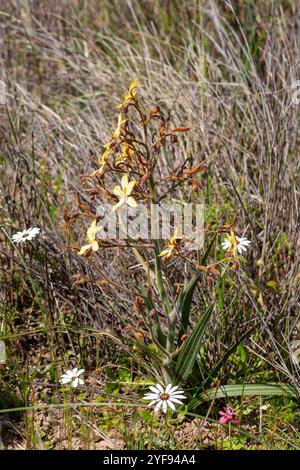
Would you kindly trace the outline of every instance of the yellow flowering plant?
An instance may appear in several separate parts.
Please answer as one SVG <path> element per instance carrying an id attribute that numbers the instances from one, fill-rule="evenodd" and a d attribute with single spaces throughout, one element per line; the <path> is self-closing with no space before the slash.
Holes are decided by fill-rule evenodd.
<path id="1" fill-rule="evenodd" d="M 96 235 L 101 229 L 101 227 L 97 227 L 97 222 L 98 221 L 94 220 L 89 228 L 88 227 L 87 234 L 87 240 L 89 243 L 81 248 L 79 252 L 79 255 L 83 255 L 92 251 L 95 252 L 99 249 L 99 244 L 97 240 L 96 239 Z"/>
<path id="2" fill-rule="evenodd" d="M 131 249 L 145 272 L 145 285 L 134 298 L 134 308 L 141 316 L 144 326 L 157 350 L 157 359 L 162 377 L 166 383 L 181 382 L 187 380 L 196 364 L 197 356 L 213 311 L 212 305 L 203 312 L 191 329 L 191 308 L 194 291 L 201 276 L 219 276 L 217 266 L 225 263 L 237 267 L 240 259 L 237 252 L 238 247 L 245 246 L 245 240 L 236 238 L 234 224 L 221 226 L 206 225 L 203 236 L 210 242 L 208 248 L 202 256 L 199 249 L 192 251 L 187 248 L 190 241 L 187 236 L 180 236 L 178 227 L 174 226 L 169 240 L 164 245 L 157 234 L 159 224 L 155 223 L 154 232 L 149 240 L 141 238 L 133 241 L 130 237 L 124 240 L 106 240 L 96 239 L 101 226 L 95 218 L 87 232 L 88 244 L 79 249 L 79 255 L 88 256 L 107 248 Z M 108 202 L 112 204 L 111 212 L 117 214 L 128 208 L 134 211 L 141 202 L 147 208 L 147 212 L 152 218 L 154 206 L 170 197 L 180 185 L 190 188 L 191 194 L 190 198 L 195 197 L 200 187 L 198 175 L 206 169 L 206 162 L 197 162 L 193 166 L 188 158 L 170 170 L 168 174 L 162 174 L 158 163 L 163 157 L 163 151 L 178 144 L 178 136 L 187 133 L 189 128 L 185 126 L 172 127 L 170 115 L 165 116 L 158 106 L 146 111 L 138 96 L 138 79 L 131 82 L 122 102 L 116 107 L 119 111 L 117 124 L 101 156 L 95 155 L 92 159 L 93 170 L 82 179 L 84 188 L 94 206 Z M 180 291 L 175 291 L 169 282 L 167 265 L 177 259 L 190 267 L 193 273 Z M 231 234 L 225 240 L 224 247 L 227 251 L 222 259 L 206 264 L 214 241 L 219 233 Z M 81 211 L 88 217 L 95 216 L 96 211 L 80 204 Z M 135 330 L 135 338 L 139 342 L 145 337 Z M 128 331 L 134 331 L 135 325 L 128 325 Z M 209 376 L 212 381 L 214 375 L 213 370 Z M 118 285 L 119 288 L 128 291 L 126 287 Z M 154 266 L 149 259 L 154 259 Z"/>

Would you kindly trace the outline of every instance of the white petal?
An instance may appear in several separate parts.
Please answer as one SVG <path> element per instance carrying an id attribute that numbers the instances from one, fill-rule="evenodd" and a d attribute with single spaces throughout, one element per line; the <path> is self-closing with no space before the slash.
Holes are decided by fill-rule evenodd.
<path id="1" fill-rule="evenodd" d="M 186 396 L 183 394 L 182 394 L 174 392 L 173 394 L 169 394 L 170 396 L 170 398 L 184 398 L 185 400 Z"/>
<path id="2" fill-rule="evenodd" d="M 71 379 L 67 377 L 63 377 L 60 379 L 60 383 L 62 384 L 66 384 L 68 383 L 73 379 Z"/>
<path id="3" fill-rule="evenodd" d="M 174 412 L 175 410 L 175 406 L 171 400 L 167 400 L 168 407 L 169 405 L 170 407 Z"/>
<path id="4" fill-rule="evenodd" d="M 84 381 L 83 380 L 79 378 L 78 381 L 79 385 L 84 385 Z"/>
<path id="5" fill-rule="evenodd" d="M 172 387 L 169 391 L 169 394 L 173 394 L 179 387 L 180 386 L 176 386 Z"/>
<path id="6" fill-rule="evenodd" d="M 76 374 L 77 376 L 77 377 L 83 373 L 84 371 L 84 369 L 79 369 Z"/>
<path id="7" fill-rule="evenodd" d="M 153 406 L 153 405 L 158 403 L 158 400 L 156 399 L 152 401 L 148 404 L 149 407 Z"/>
<path id="8" fill-rule="evenodd" d="M 159 398 L 159 394 L 157 394 L 151 393 L 153 394 L 148 394 L 143 397 L 143 398 L 147 400 L 151 399 L 150 400 L 154 399 L 158 399 Z"/>
<path id="9" fill-rule="evenodd" d="M 149 389 L 153 392 L 158 394 L 162 392 L 161 391 L 157 386 L 150 386 Z"/>
<path id="10" fill-rule="evenodd" d="M 239 243 L 237 246 L 241 248 L 246 251 L 248 248 L 246 245 Z"/>
<path id="11" fill-rule="evenodd" d="M 169 393 L 172 388 L 172 384 L 169 384 L 166 386 L 165 393 Z"/>
<path id="12" fill-rule="evenodd" d="M 163 393 L 164 391 L 163 387 L 159 384 L 156 384 L 156 388 L 160 391 L 159 392 Z"/>
<path id="13" fill-rule="evenodd" d="M 231 243 L 227 241 L 223 242 L 222 245 L 223 249 L 226 249 L 224 250 L 231 248 Z"/>
<path id="14" fill-rule="evenodd" d="M 170 395 L 175 396 L 181 395 L 184 396 L 184 392 L 181 390 L 176 390 L 173 392 L 169 392 Z"/>
<path id="15" fill-rule="evenodd" d="M 168 402 L 164 401 L 162 403 L 163 412 L 166 413 L 167 409 L 167 403 Z"/>
<path id="16" fill-rule="evenodd" d="M 31 235 L 30 235 L 26 238 L 29 240 L 31 240 L 35 238 L 34 234 L 33 236 Z"/>
<path id="17" fill-rule="evenodd" d="M 184 403 L 180 400 L 176 398 L 172 398 L 174 397 L 171 398 L 168 400 L 174 402 L 172 403 L 182 404 Z"/>
<path id="18" fill-rule="evenodd" d="M 61 378 L 71 378 L 67 375 L 69 374 L 63 374 L 62 373 Z"/>
<path id="19" fill-rule="evenodd" d="M 243 250 L 247 251 L 250 247 L 245 245 L 240 245 L 245 249 Z"/>
<path id="20" fill-rule="evenodd" d="M 22 233 L 20 232 L 17 233 L 13 235 L 12 236 L 12 240 L 17 240 L 22 237 Z"/>
<path id="21" fill-rule="evenodd" d="M 238 242 L 240 243 L 249 245 L 251 242 L 251 241 L 244 237 L 237 237 Z"/>
<path id="22" fill-rule="evenodd" d="M 160 410 L 162 403 L 162 401 L 159 401 L 156 406 L 154 410 L 156 412 L 158 412 Z"/>
<path id="23" fill-rule="evenodd" d="M 72 373 L 75 377 L 76 376 L 78 371 L 78 370 L 77 366 L 76 368 L 73 368 Z"/>
<path id="24" fill-rule="evenodd" d="M 174 394 L 170 395 L 170 399 L 173 400 L 173 398 L 176 399 L 185 399 L 187 398 L 183 395 L 179 395 Z"/>
<path id="25" fill-rule="evenodd" d="M 12 236 L 12 240 L 16 242 L 17 243 L 23 242 L 27 240 L 28 236 L 28 234 L 25 238 L 24 236 L 27 232 L 27 230 L 23 230 L 25 231 L 20 231 L 15 234 Z"/>
<path id="26" fill-rule="evenodd" d="M 72 382 L 72 384 L 71 384 L 73 388 L 76 388 L 78 385 L 79 379 L 76 377 Z"/>

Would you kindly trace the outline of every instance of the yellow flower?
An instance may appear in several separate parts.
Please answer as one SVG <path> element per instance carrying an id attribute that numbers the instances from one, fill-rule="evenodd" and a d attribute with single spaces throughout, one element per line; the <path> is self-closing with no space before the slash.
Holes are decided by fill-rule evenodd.
<path id="1" fill-rule="evenodd" d="M 113 150 L 111 147 L 113 141 L 112 141 L 105 145 L 105 150 L 101 158 L 101 161 L 100 168 L 96 170 L 91 173 L 91 176 L 101 175 L 104 171 L 105 166 L 107 165 L 109 156 L 113 154 Z M 120 138 L 121 130 L 122 125 L 127 121 L 122 119 L 122 115 L 123 114 L 119 113 L 118 118 L 118 123 L 116 128 L 113 132 L 112 135 L 113 139 L 117 139 L 119 136 Z"/>
<path id="2" fill-rule="evenodd" d="M 159 256 L 162 257 L 170 258 L 170 257 L 177 246 L 178 232 L 178 228 L 176 228 L 174 233 L 170 240 L 168 241 L 167 242 L 167 248 L 160 253 Z"/>
<path id="3" fill-rule="evenodd" d="M 126 119 L 123 120 L 122 118 L 122 114 L 120 113 L 119 112 L 118 119 L 118 123 L 116 128 L 113 132 L 113 138 L 116 139 L 120 136 L 121 132 L 121 128 L 122 126 L 126 121 Z"/>
<path id="4" fill-rule="evenodd" d="M 102 227 L 99 227 L 95 224 L 97 224 L 96 220 L 94 220 L 89 228 L 88 227 L 87 234 L 87 239 L 89 243 L 81 248 L 78 254 L 81 255 L 85 254 L 87 251 L 91 250 L 95 252 L 99 249 L 99 245 L 97 240 L 96 239 L 96 233 L 100 231 Z"/>
<path id="5" fill-rule="evenodd" d="M 106 149 L 102 155 L 101 160 L 100 168 L 96 170 L 91 173 L 91 176 L 94 176 L 102 174 L 106 165 L 107 165 L 108 159 L 108 158 L 113 152 L 114 151 L 110 148 L 111 142 L 105 145 L 105 147 Z"/>
<path id="6" fill-rule="evenodd" d="M 138 80 L 136 79 L 131 82 L 128 93 L 124 96 L 124 99 L 122 103 L 116 107 L 116 109 L 120 109 L 121 108 L 131 101 L 136 95 L 136 89 L 138 85 Z"/>
<path id="7" fill-rule="evenodd" d="M 137 207 L 137 203 L 134 198 L 130 195 L 134 187 L 137 182 L 133 180 L 129 182 L 128 179 L 128 175 L 126 174 L 122 176 L 121 183 L 121 187 L 119 186 L 115 186 L 113 190 L 114 194 L 119 198 L 119 202 L 113 207 L 113 211 L 115 211 L 124 204 L 126 204 L 131 207 L 133 208 Z"/>

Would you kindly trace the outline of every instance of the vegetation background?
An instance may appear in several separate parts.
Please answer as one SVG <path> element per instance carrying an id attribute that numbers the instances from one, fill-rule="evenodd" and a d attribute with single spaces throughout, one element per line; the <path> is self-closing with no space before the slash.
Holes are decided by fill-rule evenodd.
<path id="1" fill-rule="evenodd" d="M 150 108 L 157 105 L 171 113 L 173 125 L 188 125 L 191 129 L 171 154 L 164 154 L 160 162 L 161 172 L 167 171 L 184 157 L 195 165 L 205 160 L 209 166 L 199 179 L 208 222 L 229 223 L 236 217 L 238 229 L 252 241 L 245 267 L 220 279 L 200 280 L 192 307 L 195 316 L 208 305 L 214 304 L 214 317 L 199 355 L 208 371 L 252 326 L 253 330 L 234 351 L 219 372 L 215 384 L 285 382 L 300 390 L 299 366 L 291 361 L 291 348 L 300 337 L 299 308 L 299 109 L 296 82 L 299 77 L 299 4 L 291 0 L 170 0 L 44 0 L 0 1 L 0 45 L 2 65 L 0 78 L 6 83 L 6 102 L 0 105 L 0 300 L 0 338 L 5 342 L 7 357 L 0 370 L 0 429 L 4 447 L 21 449 L 102 448 L 244 448 L 299 449 L 299 410 L 295 398 L 267 397 L 268 410 L 262 413 L 262 397 L 252 396 L 228 399 L 239 412 L 242 426 L 231 434 L 217 423 L 219 410 L 228 400 L 199 403 L 201 380 L 191 380 L 187 385 L 192 405 L 166 422 L 154 416 L 141 404 L 141 395 L 148 383 L 158 380 L 151 361 L 151 347 L 131 296 L 102 281 L 108 278 L 134 292 L 145 284 L 145 274 L 129 251 L 100 251 L 93 266 L 76 254 L 86 235 L 78 203 L 90 204 L 80 184 L 80 176 L 90 170 L 90 158 L 108 140 L 122 93 L 134 77 L 140 79 L 139 93 Z M 61 372 L 77 364 L 85 368 L 86 386 L 75 396 L 58 385 Z M 41 236 L 26 248 L 14 249 L 8 236 L 31 225 L 41 227 Z M 168 274 L 173 285 L 182 284 L 183 267 L 175 259 Z M 178 199 L 186 197 L 179 190 Z"/>

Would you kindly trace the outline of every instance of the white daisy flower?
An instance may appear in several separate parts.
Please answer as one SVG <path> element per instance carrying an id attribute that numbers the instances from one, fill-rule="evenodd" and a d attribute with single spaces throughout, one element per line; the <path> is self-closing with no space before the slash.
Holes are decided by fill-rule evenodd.
<path id="1" fill-rule="evenodd" d="M 251 241 L 244 237 L 239 237 L 235 236 L 234 232 L 232 231 L 230 235 L 227 236 L 224 240 L 222 244 L 223 249 L 227 251 L 229 253 L 236 254 L 236 250 L 241 255 L 248 250 Z"/>
<path id="2" fill-rule="evenodd" d="M 172 384 L 168 384 L 164 389 L 159 383 L 154 386 L 150 386 L 149 388 L 151 392 L 147 393 L 143 398 L 146 400 L 150 400 L 149 406 L 155 406 L 154 411 L 157 412 L 162 408 L 162 412 L 166 413 L 168 405 L 175 412 L 175 404 L 183 404 L 182 399 L 186 399 L 186 397 L 181 390 L 178 390 L 179 386 L 172 386 Z"/>
<path id="3" fill-rule="evenodd" d="M 18 232 L 12 236 L 12 241 L 16 243 L 21 243 L 28 240 L 32 240 L 35 237 L 40 233 L 40 228 L 34 227 L 36 228 L 30 228 L 20 232 Z"/>
<path id="4" fill-rule="evenodd" d="M 64 385 L 64 384 L 71 383 L 71 387 L 75 388 L 79 385 L 83 385 L 84 381 L 78 377 L 84 372 L 84 369 L 78 369 L 77 367 L 72 370 L 67 370 L 65 374 L 62 374 L 60 381 L 60 383 Z"/>

